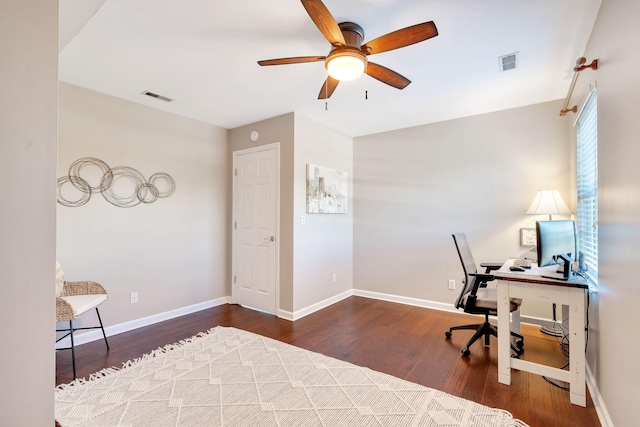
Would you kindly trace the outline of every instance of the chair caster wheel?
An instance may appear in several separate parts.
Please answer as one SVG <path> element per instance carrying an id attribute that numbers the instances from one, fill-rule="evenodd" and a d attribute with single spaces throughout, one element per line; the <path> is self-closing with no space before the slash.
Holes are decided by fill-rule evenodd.
<path id="1" fill-rule="evenodd" d="M 523 340 L 517 340 L 515 343 L 516 347 L 517 347 L 522 351 L 523 347 L 524 349 L 524 344 Z"/>
<path id="2" fill-rule="evenodd" d="M 466 357 L 468 357 L 470 354 L 470 350 L 466 347 L 464 347 L 461 351 L 462 355 Z"/>
<path id="3" fill-rule="evenodd" d="M 446 339 L 447 338 L 451 338 L 452 334 L 451 331 L 449 331 L 445 332 Z"/>

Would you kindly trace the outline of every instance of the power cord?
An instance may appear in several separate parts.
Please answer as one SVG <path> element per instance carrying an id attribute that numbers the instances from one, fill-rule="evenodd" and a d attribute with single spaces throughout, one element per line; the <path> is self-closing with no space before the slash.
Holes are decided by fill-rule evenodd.
<path id="1" fill-rule="evenodd" d="M 557 324 L 562 332 L 562 337 L 556 337 L 556 341 L 558 342 L 560 350 L 567 360 L 564 366 L 563 366 L 558 369 L 566 369 L 569 365 L 569 355 L 568 351 L 569 347 L 569 340 L 566 323 L 569 319 L 563 319 L 562 324 L 554 323 L 554 329 Z M 545 376 L 541 376 L 545 381 L 554 386 L 563 390 L 569 391 L 570 387 L 566 385 L 561 384 Z"/>
<path id="2" fill-rule="evenodd" d="M 569 319 L 563 319 L 562 324 L 559 325 L 563 333 L 562 340 L 557 339 L 559 342 L 560 349 L 565 357 L 567 358 L 567 363 L 559 369 L 566 369 L 569 365 L 568 358 L 569 360 L 569 336 L 567 332 L 568 328 L 565 324 Z M 588 346 L 590 327 L 589 329 L 589 317 L 590 297 L 590 293 L 587 291 L 587 304 L 585 313 L 586 319 L 585 329 L 586 335 L 584 352 L 586 354 Z M 543 379 L 552 385 L 563 390 L 569 391 L 571 387 L 560 384 L 549 378 L 542 375 Z M 586 278 L 580 271 L 575 273 L 579 275 L 586 280 Z"/>

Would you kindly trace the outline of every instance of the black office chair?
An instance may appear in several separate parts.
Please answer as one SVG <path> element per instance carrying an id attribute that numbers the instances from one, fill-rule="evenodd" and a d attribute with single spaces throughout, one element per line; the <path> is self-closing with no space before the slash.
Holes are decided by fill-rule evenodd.
<path id="1" fill-rule="evenodd" d="M 458 233 L 452 235 L 465 275 L 461 292 L 455 303 L 455 307 L 463 309 L 465 313 L 485 315 L 484 323 L 451 327 L 445 334 L 448 340 L 452 335 L 453 330 L 472 330 L 476 331 L 461 352 L 465 357 L 470 355 L 469 347 L 480 338 L 484 336 L 485 346 L 489 346 L 491 334 L 497 338 L 497 328 L 489 323 L 489 315 L 497 316 L 497 290 L 493 288 L 487 288 L 487 282 L 494 280 L 494 276 L 489 273 L 500 268 L 501 264 L 494 264 L 484 263 L 480 265 L 486 269 L 484 273 L 478 273 L 465 233 Z M 522 352 L 524 345 L 523 335 L 511 332 L 516 339 L 516 343 L 511 345 L 513 351 L 518 355 Z M 523 300 L 511 298 L 510 312 L 518 310 Z"/>

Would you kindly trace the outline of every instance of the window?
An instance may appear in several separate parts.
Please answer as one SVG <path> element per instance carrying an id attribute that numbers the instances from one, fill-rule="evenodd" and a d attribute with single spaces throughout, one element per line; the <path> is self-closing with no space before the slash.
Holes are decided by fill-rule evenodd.
<path id="1" fill-rule="evenodd" d="M 577 158 L 577 222 L 578 228 L 579 250 L 583 255 L 583 259 L 587 270 L 586 276 L 591 285 L 597 285 L 598 281 L 598 160 L 597 137 L 597 93 L 594 87 L 589 94 L 580 111 L 576 120 Z"/>

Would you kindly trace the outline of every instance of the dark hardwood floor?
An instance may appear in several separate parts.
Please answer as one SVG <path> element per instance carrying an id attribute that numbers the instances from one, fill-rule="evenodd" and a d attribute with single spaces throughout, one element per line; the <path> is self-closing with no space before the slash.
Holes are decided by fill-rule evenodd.
<path id="1" fill-rule="evenodd" d="M 106 367 L 117 366 L 128 360 L 136 358 L 154 349 L 189 337 L 218 325 L 235 327 L 273 338 L 303 348 L 363 366 L 493 407 L 505 409 L 532 427 L 588 427 L 600 425 L 591 397 L 587 395 L 587 408 L 570 405 L 568 392 L 553 386 L 537 375 L 518 371 L 512 371 L 512 386 L 497 383 L 497 341 L 492 337 L 491 347 L 484 347 L 481 339 L 471 347 L 471 357 L 465 358 L 459 352 L 471 335 L 471 331 L 455 331 L 449 341 L 443 333 L 451 326 L 475 322 L 473 318 L 463 314 L 451 313 L 358 297 L 351 297 L 324 309 L 294 322 L 233 305 L 223 305 L 132 331 L 109 337 L 111 350 L 107 352 L 103 341 L 97 341 L 78 346 L 76 352 L 78 376 L 82 377 Z M 548 363 L 560 367 L 566 362 L 556 338 L 542 334 L 537 326 L 523 325 L 522 330 L 525 340 L 523 359 Z M 60 384 L 72 381 L 70 351 L 57 351 L 56 383 Z"/>

